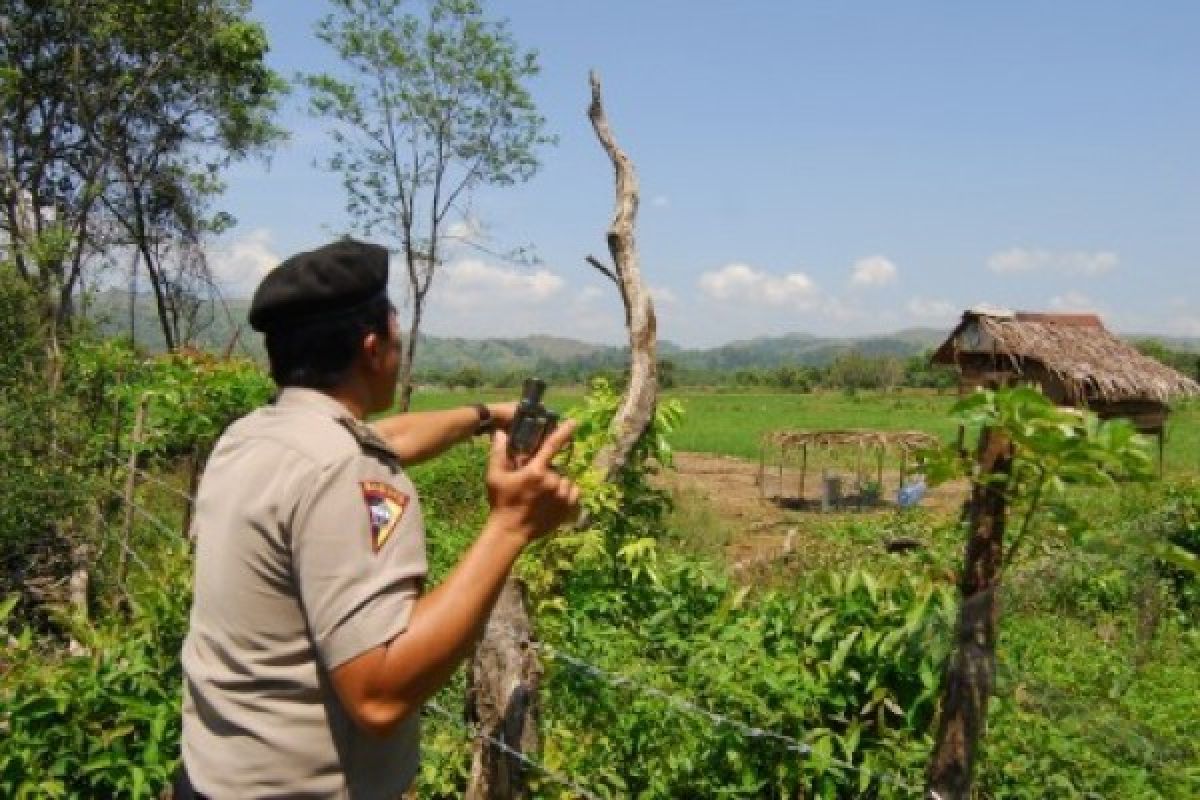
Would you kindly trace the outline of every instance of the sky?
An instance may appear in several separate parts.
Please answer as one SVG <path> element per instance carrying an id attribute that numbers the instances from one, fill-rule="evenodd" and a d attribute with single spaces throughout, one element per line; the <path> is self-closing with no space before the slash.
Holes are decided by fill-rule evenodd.
<path id="1" fill-rule="evenodd" d="M 1023 310 L 1097 311 L 1117 331 L 1200 336 L 1200 4 L 1185 2 L 846 3 L 752 0 L 498 0 L 486 4 L 490 17 L 507 19 L 516 42 L 538 52 L 542 71 L 528 86 L 558 143 L 541 151 L 542 168 L 531 181 L 513 188 L 481 190 L 472 198 L 469 225 L 495 252 L 531 244 L 539 262 L 520 266 L 466 247 L 451 252 L 436 280 L 425 330 L 439 336 L 487 337 L 547 334 L 608 343 L 623 341 L 623 312 L 614 286 L 584 262 L 589 254 L 608 260 L 604 238 L 613 210 L 613 171 L 587 121 L 588 69 L 598 70 L 613 133 L 635 163 L 642 192 L 637 237 L 643 275 L 655 298 L 660 337 L 691 348 L 790 332 L 848 336 L 951 325 L 963 309 L 981 304 Z M 349 230 L 341 181 L 317 165 L 330 151 L 327 123 L 307 114 L 304 90 L 297 89 L 283 104 L 279 121 L 291 138 L 270 157 L 230 168 L 223 205 L 239 222 L 213 249 L 213 264 L 232 294 L 245 294 L 281 259 Z M 255 0 L 253 12 L 271 41 L 270 64 L 283 75 L 337 69 L 336 59 L 313 35 L 314 21 L 329 9 L 319 0 Z"/>

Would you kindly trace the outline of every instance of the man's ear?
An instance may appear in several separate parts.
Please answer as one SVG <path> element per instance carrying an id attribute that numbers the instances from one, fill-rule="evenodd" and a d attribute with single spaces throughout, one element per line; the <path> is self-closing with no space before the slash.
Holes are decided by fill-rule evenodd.
<path id="1" fill-rule="evenodd" d="M 385 343 L 379 333 L 371 331 L 364 336 L 362 345 L 362 349 L 366 362 L 373 367 L 378 367 L 382 362 L 385 351 Z"/>

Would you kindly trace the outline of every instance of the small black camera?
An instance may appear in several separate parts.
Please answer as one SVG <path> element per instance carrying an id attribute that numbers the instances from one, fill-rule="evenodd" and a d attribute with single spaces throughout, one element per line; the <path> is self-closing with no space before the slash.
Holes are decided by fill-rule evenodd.
<path id="1" fill-rule="evenodd" d="M 546 408 L 541 401 L 546 388 L 545 381 L 534 378 L 524 380 L 522 395 L 510 426 L 508 448 L 510 457 L 529 456 L 537 452 L 546 436 L 556 427 L 559 417 L 557 413 Z"/>

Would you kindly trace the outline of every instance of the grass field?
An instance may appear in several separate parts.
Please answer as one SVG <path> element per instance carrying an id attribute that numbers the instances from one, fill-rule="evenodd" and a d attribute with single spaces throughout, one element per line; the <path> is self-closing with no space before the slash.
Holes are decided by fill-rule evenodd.
<path id="1" fill-rule="evenodd" d="M 671 391 L 665 395 L 682 402 L 685 412 L 681 426 L 671 438 L 677 450 L 729 455 L 756 460 L 762 433 L 782 429 L 832 429 L 859 428 L 885 430 L 921 430 L 946 438 L 956 434 L 956 422 L 948 415 L 956 395 L 912 390 L 887 392 L 860 392 L 852 396 L 839 392 L 796 393 Z M 1166 446 L 1166 466 L 1168 473 L 1200 473 L 1200 401 L 1194 400 L 1179 404 L 1169 422 Z M 508 390 L 474 391 L 421 391 L 414 397 L 416 409 L 444 408 L 480 400 L 489 401 L 513 399 L 514 393 Z M 552 389 L 547 399 L 552 408 L 569 409 L 580 396 L 579 388 Z"/>

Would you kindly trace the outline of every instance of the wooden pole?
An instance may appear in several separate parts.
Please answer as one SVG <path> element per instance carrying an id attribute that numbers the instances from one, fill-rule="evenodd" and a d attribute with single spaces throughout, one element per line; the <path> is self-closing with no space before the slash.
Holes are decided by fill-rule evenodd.
<path id="1" fill-rule="evenodd" d="M 885 447 L 881 446 L 878 453 L 878 477 L 877 481 L 878 491 L 878 498 L 882 498 L 884 495 L 884 488 L 883 484 L 884 478 L 884 464 L 886 451 Z"/>
<path id="2" fill-rule="evenodd" d="M 540 714 L 538 691 L 542 674 L 523 591 L 517 579 L 510 577 L 504 585 L 489 618 L 484 636 L 470 664 L 466 712 L 467 721 L 482 733 L 519 753 L 536 753 L 539 747 L 538 720 Z M 528 796 L 524 766 L 520 760 L 477 736 L 472 744 L 472 766 L 465 797 L 469 800 L 509 800 Z"/>
<path id="3" fill-rule="evenodd" d="M 766 461 L 767 441 L 765 438 L 760 441 L 760 455 L 759 462 L 758 481 L 760 500 L 765 498 L 765 473 Z"/>
<path id="4" fill-rule="evenodd" d="M 1163 479 L 1165 472 L 1164 466 L 1165 448 L 1165 425 L 1159 427 L 1157 432 L 1158 446 L 1158 466 L 1159 480 Z"/>
<path id="5" fill-rule="evenodd" d="M 778 497 L 781 502 L 784 497 L 785 492 L 784 477 L 784 455 L 785 451 L 781 444 L 779 456 L 778 478 L 779 486 L 779 492 Z"/>
<path id="6" fill-rule="evenodd" d="M 802 442 L 802 453 L 801 470 L 799 482 L 800 508 L 803 509 L 805 501 L 805 489 L 807 466 L 807 442 Z"/>
<path id="7" fill-rule="evenodd" d="M 124 514 L 121 545 L 118 554 L 117 581 L 119 586 L 124 586 L 127 564 L 127 554 L 129 549 L 133 525 L 134 495 L 136 487 L 137 465 L 149 396 L 143 393 L 138 401 L 127 463 L 127 471 L 124 495 Z"/>
<path id="8" fill-rule="evenodd" d="M 945 670 L 935 744 L 927 770 L 928 796 L 948 800 L 970 800 L 976 748 L 986 728 L 988 703 L 994 687 L 998 608 L 997 595 L 1001 573 L 1007 505 L 1007 492 L 1013 457 L 1012 446 L 1005 433 L 987 427 L 981 432 L 978 456 L 978 473 L 964 511 L 969 526 L 964 568 L 960 583 L 960 606 L 954 646 Z"/>

